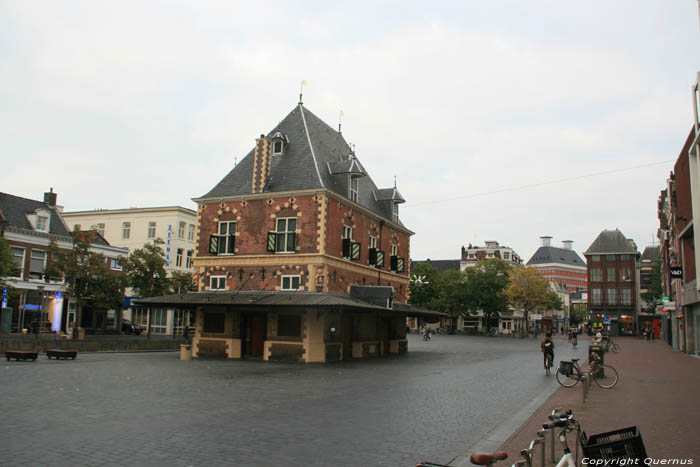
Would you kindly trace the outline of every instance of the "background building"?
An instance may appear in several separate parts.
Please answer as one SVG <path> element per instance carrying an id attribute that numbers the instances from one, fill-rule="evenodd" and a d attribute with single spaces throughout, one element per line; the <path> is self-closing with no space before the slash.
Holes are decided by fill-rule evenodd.
<path id="1" fill-rule="evenodd" d="M 552 237 L 546 236 L 541 237 L 541 245 L 527 263 L 527 266 L 532 266 L 539 270 L 550 283 L 564 285 L 568 293 L 587 289 L 587 270 L 585 261 L 572 249 L 573 241 L 563 241 L 561 248 L 551 246 L 551 241 Z"/>
<path id="2" fill-rule="evenodd" d="M 8 243 L 18 267 L 18 275 L 7 279 L 7 283 L 20 292 L 14 297 L 3 291 L 2 310 L 0 314 L 0 333 L 19 332 L 30 327 L 31 323 L 36 320 L 43 332 L 69 332 L 76 318 L 75 302 L 65 295 L 66 287 L 63 278 L 49 277 L 46 272 L 51 259 L 49 248 L 51 239 L 55 240 L 59 249 L 72 250 L 71 232 L 61 216 L 61 207 L 57 205 L 57 195 L 52 189 L 44 195 L 44 201 L 37 201 L 0 192 L 0 214 L 2 235 Z M 84 305 L 80 326 L 91 332 L 118 332 L 116 311 L 95 309 Z M 113 270 L 120 270 L 119 258 L 127 255 L 127 249 L 111 246 L 102 237 L 97 236 L 90 250 L 103 255 Z"/>
<path id="3" fill-rule="evenodd" d="M 602 231 L 584 254 L 587 260 L 589 320 L 594 323 L 602 323 L 612 335 L 632 335 L 637 332 L 636 299 L 637 295 L 636 286 L 636 265 L 638 253 L 636 245 L 632 239 L 627 239 L 618 229 Z"/>
<path id="4" fill-rule="evenodd" d="M 195 251 L 196 212 L 187 208 L 176 206 L 164 207 L 140 208 L 64 212 L 63 217 L 71 229 L 78 228 L 84 230 L 93 229 L 98 231 L 110 244 L 126 248 L 130 253 L 159 238 L 164 241 L 163 247 L 166 257 L 165 269 L 169 276 L 176 271 L 190 273 L 194 272 L 193 266 Z M 129 304 L 134 295 L 128 290 L 123 317 L 148 328 L 150 319 L 150 329 L 152 333 L 161 335 L 180 334 L 184 324 L 190 324 L 189 312 L 160 309 L 151 313 L 146 309 L 132 309 Z"/>
<path id="5" fill-rule="evenodd" d="M 503 260 L 514 266 L 518 266 L 522 265 L 522 258 L 511 248 L 506 246 L 502 246 L 496 241 L 486 241 L 484 246 L 473 246 L 470 243 L 467 248 L 462 245 L 461 258 L 461 270 L 463 271 L 468 267 L 474 266 L 479 262 L 486 259 L 494 258 L 498 258 Z"/>

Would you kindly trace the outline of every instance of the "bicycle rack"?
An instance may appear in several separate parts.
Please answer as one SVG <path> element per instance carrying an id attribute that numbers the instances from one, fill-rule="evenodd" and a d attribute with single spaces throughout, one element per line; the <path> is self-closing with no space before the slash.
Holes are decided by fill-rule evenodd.
<path id="1" fill-rule="evenodd" d="M 544 467 L 547 448 L 547 444 L 549 443 L 549 454 L 551 465 L 556 465 L 557 460 L 555 456 L 555 449 L 556 435 L 555 431 L 558 427 L 544 428 L 538 431 L 535 439 L 531 441 L 529 447 L 519 452 L 524 459 L 513 463 L 510 467 L 533 467 L 533 458 L 538 445 L 542 445 L 540 453 L 540 467 Z M 575 459 L 579 459 L 580 424 L 577 424 L 575 444 Z M 549 442 L 547 441 L 547 434 L 549 431 Z"/>

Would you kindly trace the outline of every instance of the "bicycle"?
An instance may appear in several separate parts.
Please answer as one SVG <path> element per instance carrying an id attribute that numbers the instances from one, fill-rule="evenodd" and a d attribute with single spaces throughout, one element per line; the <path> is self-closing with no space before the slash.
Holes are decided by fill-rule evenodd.
<path id="1" fill-rule="evenodd" d="M 616 369 L 609 365 L 601 364 L 599 358 L 594 358 L 588 369 L 588 373 L 599 388 L 609 389 L 615 386 L 619 379 L 618 374 Z M 579 359 L 572 359 L 570 362 L 566 361 L 561 361 L 555 373 L 556 380 L 561 386 L 569 388 L 574 386 L 584 379 L 585 374 L 577 363 Z"/>
<path id="2" fill-rule="evenodd" d="M 619 353 L 621 349 L 619 345 L 615 343 L 611 335 L 605 339 L 604 348 L 606 352 L 611 351 L 615 353 Z"/>
<path id="3" fill-rule="evenodd" d="M 563 428 L 559 434 L 558 438 L 563 447 L 563 455 L 555 467 L 576 467 L 578 459 L 578 448 L 577 451 L 576 456 L 573 455 L 567 443 L 567 434 L 575 430 L 579 433 L 580 431 L 580 423 L 574 419 L 572 411 L 568 410 L 566 413 L 561 413 L 553 410 L 553 414 L 549 416 L 550 421 L 544 424 L 543 425 L 543 429 Z"/>
<path id="4" fill-rule="evenodd" d="M 553 354 L 549 353 L 550 352 L 545 352 L 544 357 L 544 364 L 546 376 L 550 376 L 551 374 L 551 369 L 553 365 Z"/>

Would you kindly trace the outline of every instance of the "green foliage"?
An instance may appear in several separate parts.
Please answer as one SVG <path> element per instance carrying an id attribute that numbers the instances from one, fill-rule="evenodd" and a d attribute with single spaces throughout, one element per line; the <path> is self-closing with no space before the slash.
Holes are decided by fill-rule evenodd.
<path id="1" fill-rule="evenodd" d="M 51 239 L 49 247 L 51 258 L 45 273 L 50 277 L 57 278 L 64 277 L 67 288 L 66 293 L 75 299 L 77 304 L 77 323 L 81 323 L 83 306 L 88 303 L 94 308 L 104 310 L 119 309 L 123 303 L 124 289 L 124 279 L 122 273 L 111 270 L 104 256 L 90 251 L 91 245 L 96 235 L 95 231 L 80 231 L 76 229 L 72 234 L 72 249 L 67 251 L 59 248 L 54 238 Z"/>
<path id="2" fill-rule="evenodd" d="M 461 271 L 453 270 L 445 271 L 436 277 L 436 287 L 437 295 L 434 300 L 436 310 L 446 313 L 453 319 L 458 317 L 466 311 L 465 305 L 466 291 L 464 280 L 464 275 Z"/>
<path id="3" fill-rule="evenodd" d="M 189 291 L 193 290 L 193 274 L 188 272 L 175 271 L 173 272 L 169 281 L 169 287 L 171 293 L 185 293 Z"/>
<path id="4" fill-rule="evenodd" d="M 582 303 L 573 304 L 570 311 L 570 324 L 575 325 L 582 323 L 586 320 L 587 314 L 586 304 Z"/>
<path id="5" fill-rule="evenodd" d="M 652 266 L 650 277 L 650 283 L 646 292 L 641 294 L 641 298 L 651 307 L 658 303 L 663 292 L 662 285 L 661 263 L 657 261 Z"/>
<path id="6" fill-rule="evenodd" d="M 550 290 L 547 301 L 546 308 L 552 310 L 562 310 L 564 306 L 564 302 L 559 294 L 555 292 Z"/>
<path id="7" fill-rule="evenodd" d="M 437 278 L 439 274 L 434 268 L 426 263 L 419 263 L 412 268 L 411 275 L 412 278 L 421 278 L 421 285 L 413 279 L 409 285 L 409 290 L 410 294 L 409 303 L 421 307 L 428 309 L 435 309 L 435 302 L 437 294 Z"/>
<path id="8" fill-rule="evenodd" d="M 496 316 L 498 312 L 507 310 L 508 303 L 505 291 L 509 283 L 509 272 L 512 268 L 507 262 L 496 258 L 480 261 L 476 266 L 467 268 L 465 272 L 466 285 L 465 298 L 465 310 L 472 314 L 482 311 L 486 318 L 490 319 Z"/>
<path id="9" fill-rule="evenodd" d="M 144 298 L 163 295 L 168 293 L 170 289 L 170 282 L 166 275 L 165 266 L 165 255 L 161 246 L 164 244 L 163 239 L 157 238 L 151 243 L 147 243 L 141 248 L 133 251 L 122 263 L 125 272 L 127 277 L 127 282 L 130 287 L 134 288 L 139 297 Z"/>
<path id="10" fill-rule="evenodd" d="M 19 269 L 12 255 L 12 252 L 8 243 L 3 237 L 0 237 L 0 288 L 8 287 L 8 285 L 4 283 L 3 278 L 18 275 Z"/>
<path id="11" fill-rule="evenodd" d="M 511 270 L 510 279 L 510 283 L 506 292 L 509 302 L 514 308 L 520 308 L 526 311 L 526 317 L 528 312 L 547 308 L 551 303 L 550 288 L 548 283 L 544 276 L 535 268 L 531 267 L 515 268 Z"/>

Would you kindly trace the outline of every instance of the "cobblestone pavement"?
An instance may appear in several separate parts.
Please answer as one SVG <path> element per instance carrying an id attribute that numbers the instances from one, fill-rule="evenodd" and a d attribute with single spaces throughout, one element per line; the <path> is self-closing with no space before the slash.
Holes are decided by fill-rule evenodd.
<path id="1" fill-rule="evenodd" d="M 0 465 L 93 466 L 413 466 L 421 460 L 447 463 L 534 398 L 553 391 L 557 382 L 544 376 L 538 340 L 436 335 L 431 342 L 422 342 L 417 335 L 410 335 L 408 355 L 369 360 L 316 365 L 227 360 L 178 361 L 179 353 L 81 353 L 75 361 L 49 360 L 43 355 L 37 362 L 2 362 L 0 385 L 2 422 L 0 426 Z M 562 344 L 562 358 L 572 351 Z"/>

